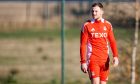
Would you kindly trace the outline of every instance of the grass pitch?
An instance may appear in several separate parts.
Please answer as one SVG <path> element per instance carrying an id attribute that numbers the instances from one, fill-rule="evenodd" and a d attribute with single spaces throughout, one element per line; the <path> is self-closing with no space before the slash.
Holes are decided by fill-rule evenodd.
<path id="1" fill-rule="evenodd" d="M 35 31 L 29 30 L 24 30 L 12 32 L 1 32 L 0 35 L 0 45 L 1 43 L 0 52 L 0 83 L 3 84 L 60 84 L 61 73 L 61 50 L 60 29 L 49 29 L 44 31 L 38 30 L 39 31 L 33 30 Z M 87 75 L 82 73 L 80 70 L 79 55 L 79 45 L 80 29 L 74 28 L 72 29 L 65 29 L 65 74 L 66 72 L 65 78 L 66 84 L 87 84 L 90 82 Z M 134 30 L 132 29 L 115 28 L 114 31 L 116 38 L 121 59 L 120 64 L 121 62 L 120 68 L 117 72 L 113 69 L 111 69 L 109 84 L 127 84 L 127 82 L 125 81 L 131 82 L 127 80 L 129 80 L 130 70 L 131 46 L 132 41 L 134 32 Z M 123 80 L 121 80 L 121 77 L 126 78 Z M 139 73 L 139 67 L 136 72 Z M 140 59 L 138 56 L 137 60 L 139 60 Z"/>

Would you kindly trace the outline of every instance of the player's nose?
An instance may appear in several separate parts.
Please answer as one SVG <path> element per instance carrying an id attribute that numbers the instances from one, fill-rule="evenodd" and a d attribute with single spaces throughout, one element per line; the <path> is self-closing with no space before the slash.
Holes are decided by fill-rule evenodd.
<path id="1" fill-rule="evenodd" d="M 95 16 L 97 14 L 94 12 L 91 13 Z"/>

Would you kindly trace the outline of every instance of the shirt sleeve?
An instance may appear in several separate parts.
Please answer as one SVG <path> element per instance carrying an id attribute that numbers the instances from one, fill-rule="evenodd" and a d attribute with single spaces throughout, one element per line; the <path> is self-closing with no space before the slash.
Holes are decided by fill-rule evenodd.
<path id="1" fill-rule="evenodd" d="M 110 24 L 108 24 L 109 30 L 108 35 L 108 39 L 110 43 L 110 45 L 113 55 L 113 57 L 118 57 L 118 52 L 116 42 L 113 31 L 112 25 Z"/>
<path id="2" fill-rule="evenodd" d="M 86 48 L 88 36 L 88 33 L 86 24 L 85 23 L 81 30 L 80 41 L 80 54 L 81 62 L 80 60 L 81 64 L 83 63 L 86 63 Z"/>

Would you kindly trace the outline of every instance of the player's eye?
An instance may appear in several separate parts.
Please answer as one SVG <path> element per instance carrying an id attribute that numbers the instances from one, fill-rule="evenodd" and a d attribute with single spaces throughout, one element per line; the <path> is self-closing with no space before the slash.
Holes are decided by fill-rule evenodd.
<path id="1" fill-rule="evenodd" d="M 96 10 L 92 10 L 92 12 L 99 12 Z"/>
<path id="2" fill-rule="evenodd" d="M 92 14 L 93 13 L 97 11 L 92 10 Z"/>

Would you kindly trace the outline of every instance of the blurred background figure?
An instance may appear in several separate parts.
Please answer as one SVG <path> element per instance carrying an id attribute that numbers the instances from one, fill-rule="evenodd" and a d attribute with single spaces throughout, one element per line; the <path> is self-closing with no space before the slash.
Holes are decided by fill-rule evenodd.
<path id="1" fill-rule="evenodd" d="M 3 84 L 60 84 L 61 78 L 61 42 L 60 37 L 61 31 L 60 33 L 61 27 L 61 1 L 51 0 L 50 1 L 46 0 L 30 1 L 26 0 L 21 0 L 11 1 L 13 0 L 8 1 L 4 0 L 5 1 L 0 1 L 0 83 Z M 108 84 L 127 84 L 131 82 L 130 78 L 131 76 L 131 64 L 132 46 L 134 38 L 135 22 L 135 4 L 134 0 L 97 0 L 102 2 L 105 7 L 104 10 L 105 12 L 103 17 L 112 23 L 114 29 L 113 30 L 117 41 L 119 56 L 121 56 L 119 67 L 115 68 L 111 67 L 109 79 Z M 89 7 L 90 9 L 92 3 L 97 2 L 93 0 L 76 0 L 69 1 L 71 0 L 66 0 L 65 3 L 65 80 L 66 84 L 89 84 L 90 82 L 88 78 L 80 71 L 79 64 L 80 66 L 79 60 L 80 62 L 79 55 L 80 57 L 79 48 L 79 41 L 81 26 L 86 20 L 90 18 L 90 12 Z M 137 50 L 136 65 L 136 84 L 140 84 L 140 62 L 139 64 L 140 58 L 140 50 Z M 140 48 L 140 44 L 136 47 Z"/>

